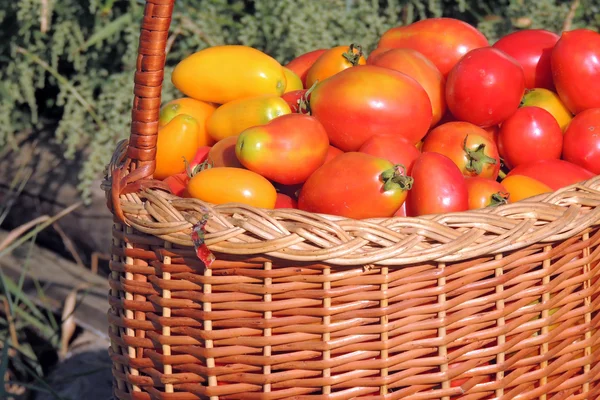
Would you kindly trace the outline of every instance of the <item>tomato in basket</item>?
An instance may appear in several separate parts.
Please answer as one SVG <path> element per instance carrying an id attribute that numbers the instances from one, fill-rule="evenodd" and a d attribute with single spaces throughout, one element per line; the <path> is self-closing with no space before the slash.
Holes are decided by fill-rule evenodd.
<path id="1" fill-rule="evenodd" d="M 186 168 L 185 160 L 190 160 L 194 157 L 198 147 L 198 122 L 193 118 L 184 114 L 175 117 L 158 131 L 156 161 L 156 165 L 154 173 L 154 177 L 161 180 L 171 175 L 184 172 Z"/>
<path id="2" fill-rule="evenodd" d="M 305 88 L 310 88 L 318 81 L 319 83 L 332 76 L 346 69 L 359 65 L 365 65 L 366 61 L 362 53 L 361 45 L 352 44 L 348 46 L 336 46 L 328 50 L 319 56 L 307 72 L 305 84 Z"/>
<path id="3" fill-rule="evenodd" d="M 211 147 L 207 158 L 212 167 L 227 167 L 244 168 L 240 161 L 239 161 L 235 152 L 236 143 L 239 135 L 224 138 Z"/>
<path id="4" fill-rule="evenodd" d="M 411 174 L 413 164 L 420 154 L 420 152 L 415 145 L 403 137 L 399 136 L 387 135 L 380 134 L 372 137 L 363 144 L 359 150 L 361 152 L 385 159 L 395 164 L 401 164 L 405 166 L 407 170 L 407 175 Z"/>
<path id="5" fill-rule="evenodd" d="M 183 114 L 188 115 L 195 119 L 198 124 L 198 146 L 210 146 L 216 141 L 207 133 L 205 125 L 208 118 L 216 109 L 216 105 L 185 97 L 168 102 L 160 109 L 159 122 L 159 127 L 162 127 L 169 123 L 175 116 Z"/>
<path id="6" fill-rule="evenodd" d="M 566 160 L 585 168 L 596 174 L 600 174 L 600 108 L 586 110 L 578 114 L 569 125 L 565 133 L 564 138 L 563 158 Z"/>
<path id="7" fill-rule="evenodd" d="M 510 194 L 506 188 L 500 183 L 492 179 L 477 177 L 466 178 L 469 201 L 468 199 L 469 209 L 471 210 L 500 205 L 507 203 Z"/>
<path id="8" fill-rule="evenodd" d="M 545 193 L 551 192 L 552 190 L 549 186 L 531 177 L 523 175 L 509 175 L 501 183 L 510 195 L 507 202 L 512 203 Z"/>
<path id="9" fill-rule="evenodd" d="M 290 92 L 287 92 L 280 97 L 286 101 L 292 113 L 305 113 L 300 108 L 300 104 L 301 100 L 306 96 L 307 89 L 303 89 L 299 90 L 295 90 Z"/>
<path id="10" fill-rule="evenodd" d="M 541 160 L 523 164 L 516 167 L 509 172 L 507 176 L 518 175 L 523 175 L 528 176 L 537 180 L 554 190 L 593 178 L 595 174 L 589 171 L 584 168 L 570 162 L 563 160 L 551 159 L 549 160 Z"/>
<path id="11" fill-rule="evenodd" d="M 563 131 L 564 131 L 574 116 L 564 104 L 556 93 L 550 90 L 542 88 L 536 88 L 531 90 L 526 90 L 521 103 L 521 107 L 534 106 L 539 107 L 549 112 L 556 120 Z"/>
<path id="12" fill-rule="evenodd" d="M 329 49 L 318 49 L 303 54 L 295 58 L 288 63 L 284 65 L 284 66 L 292 71 L 297 74 L 300 78 L 305 88 L 306 88 L 306 76 L 310 68 L 319 57 Z"/>
<path id="13" fill-rule="evenodd" d="M 286 88 L 284 92 L 284 94 L 290 92 L 303 89 L 303 84 L 301 79 L 296 73 L 289 69 L 285 67 L 283 68 L 286 79 Z"/>

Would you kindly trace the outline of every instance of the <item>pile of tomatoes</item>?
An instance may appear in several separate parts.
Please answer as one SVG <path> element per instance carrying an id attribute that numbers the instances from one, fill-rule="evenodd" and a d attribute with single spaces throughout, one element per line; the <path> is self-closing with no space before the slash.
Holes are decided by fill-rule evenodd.
<path id="1" fill-rule="evenodd" d="M 474 26 L 452 18 L 434 18 L 391 29 L 381 36 L 378 47 L 367 57 L 359 45 L 353 44 L 315 50 L 300 56 L 283 66 L 265 53 L 247 46 L 232 45 L 211 47 L 189 55 L 178 64 L 172 74 L 172 83 L 186 96 L 163 105 L 160 115 L 155 178 L 165 181 L 175 195 L 200 199 L 213 204 L 241 203 L 260 208 L 291 208 L 358 219 L 456 212 L 518 201 L 594 177 L 600 173 L 600 33 L 583 28 L 558 34 L 543 30 L 522 30 L 506 35 L 492 45 Z"/>

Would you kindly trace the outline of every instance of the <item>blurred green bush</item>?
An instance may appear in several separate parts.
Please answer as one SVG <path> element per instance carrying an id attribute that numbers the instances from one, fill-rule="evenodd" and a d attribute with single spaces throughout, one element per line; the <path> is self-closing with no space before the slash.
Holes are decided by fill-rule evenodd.
<path id="1" fill-rule="evenodd" d="M 111 155 L 116 142 L 128 134 L 133 81 L 140 22 L 144 4 L 141 0 L 17 0 L 0 2 L 0 36 L 6 39 L 0 42 L 0 147 L 14 146 L 14 133 L 29 128 L 53 127 L 57 142 L 64 146 L 66 158 L 84 153 L 85 159 L 79 172 L 82 195 L 87 198 L 93 180 L 98 177 Z M 170 71 L 177 61 L 192 52 L 211 45 L 240 43 L 256 47 L 285 62 L 302 53 L 316 48 L 358 42 L 368 51 L 375 47 L 379 36 L 391 27 L 429 17 L 448 16 L 462 19 L 479 27 L 492 43 L 501 35 L 516 29 L 541 27 L 560 32 L 566 19 L 570 28 L 585 27 L 596 29 L 600 24 L 600 0 L 304 0 L 177 0 L 172 24 L 164 93 L 165 101 L 177 95 L 170 83 Z"/>

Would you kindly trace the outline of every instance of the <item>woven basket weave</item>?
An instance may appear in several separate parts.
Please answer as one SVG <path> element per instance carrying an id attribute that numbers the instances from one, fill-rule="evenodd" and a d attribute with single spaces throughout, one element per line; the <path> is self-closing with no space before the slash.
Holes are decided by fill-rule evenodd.
<path id="1" fill-rule="evenodd" d="M 110 281 L 109 314 L 115 397 L 121 399 L 348 399 L 362 396 L 380 399 L 600 399 L 600 315 L 600 178 L 518 203 L 483 210 L 433 216 L 358 221 L 291 210 L 261 210 L 237 204 L 215 206 L 173 196 L 159 182 L 152 180 L 166 43 L 174 0 L 147 0 L 139 47 L 130 141 L 118 144 L 103 185 L 107 193 L 107 203 L 115 216 Z M 207 217 L 205 242 L 217 259 L 208 266 L 198 259 L 191 234 Z"/>

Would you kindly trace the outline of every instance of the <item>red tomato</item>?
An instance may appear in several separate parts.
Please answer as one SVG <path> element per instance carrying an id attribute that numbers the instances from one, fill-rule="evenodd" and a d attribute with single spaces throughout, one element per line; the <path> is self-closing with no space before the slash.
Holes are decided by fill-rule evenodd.
<path id="1" fill-rule="evenodd" d="M 490 206 L 495 206 L 508 203 L 507 201 L 509 194 L 502 184 L 494 180 L 480 177 L 473 177 L 469 178 L 466 178 L 467 187 L 469 199 L 469 210 L 484 208 Z"/>
<path id="2" fill-rule="evenodd" d="M 183 172 L 185 173 L 180 173 L 169 176 L 163 180 L 168 186 L 172 193 L 173 194 L 180 197 L 187 197 L 186 192 L 187 185 L 190 179 L 190 177 L 187 172 Z"/>
<path id="3" fill-rule="evenodd" d="M 377 47 L 394 48 L 411 48 L 420 52 L 433 62 L 445 77 L 462 56 L 471 50 L 489 45 L 488 41 L 484 35 L 474 27 L 458 19 L 446 18 L 429 18 L 404 26 L 394 27 L 383 34 Z"/>
<path id="4" fill-rule="evenodd" d="M 558 35 L 547 30 L 539 29 L 527 29 L 511 33 L 499 39 L 493 46 L 511 56 L 520 63 L 524 71 L 526 88 L 530 89 L 539 88 L 554 89 L 550 60 L 553 47 L 559 39 Z"/>
<path id="5" fill-rule="evenodd" d="M 330 145 L 328 151 L 327 156 L 324 163 L 326 163 L 330 161 L 336 157 L 341 154 L 343 154 L 343 151 L 335 147 Z"/>
<path id="6" fill-rule="evenodd" d="M 406 202 L 406 210 L 407 216 L 414 216 L 463 211 L 468 209 L 469 203 L 467 186 L 464 178 L 460 170 L 452 160 L 439 153 L 428 152 L 420 155 L 413 165 L 412 174 L 414 180 L 412 188 L 408 194 Z"/>
<path id="7" fill-rule="evenodd" d="M 223 139 L 214 144 L 210 150 L 207 158 L 213 167 L 225 167 L 244 168 L 236 156 L 235 149 L 238 137 L 239 136 L 231 136 Z"/>
<path id="8" fill-rule="evenodd" d="M 600 174 L 600 108 L 586 110 L 576 115 L 569 125 L 564 135 L 563 154 L 564 159 L 587 169 L 596 174 Z"/>
<path id="9" fill-rule="evenodd" d="M 563 187 L 593 178 L 595 174 L 577 165 L 567 161 L 555 159 L 549 159 L 547 160 L 540 160 L 520 165 L 511 170 L 507 176 L 520 175 L 528 176 L 535 179 L 551 188 L 553 190 L 557 190 Z"/>
<path id="10" fill-rule="evenodd" d="M 406 168 L 408 176 L 410 175 L 414 162 L 420 154 L 420 152 L 413 143 L 402 137 L 397 136 L 385 135 L 380 134 L 372 137 L 363 144 L 359 150 L 360 152 L 386 159 L 394 164 L 401 164 Z"/>
<path id="11" fill-rule="evenodd" d="M 392 49 L 389 48 L 379 47 L 375 49 L 369 54 L 369 55 L 366 61 L 367 66 L 368 65 L 373 65 L 374 62 L 379 56 L 388 51 Z"/>
<path id="12" fill-rule="evenodd" d="M 412 178 L 406 176 L 389 161 L 363 153 L 349 152 L 340 155 L 318 169 L 311 175 L 303 186 L 299 198 L 298 205 L 300 209 L 311 212 L 335 215 L 356 219 L 375 218 L 380 217 L 384 218 L 391 217 L 400 207 L 404 201 L 412 183 Z"/>
<path id="13" fill-rule="evenodd" d="M 589 29 L 578 29 L 571 31 L 564 32 L 552 51 L 551 62 L 553 77 L 557 92 L 565 105 L 575 114 L 590 108 L 600 108 L 600 34 Z"/>
<path id="14" fill-rule="evenodd" d="M 432 107 L 432 118 L 431 127 L 439 122 L 446 111 L 445 92 L 445 79 L 437 67 L 428 59 L 424 55 L 413 49 L 393 49 L 377 56 L 378 57 L 370 64 L 391 69 L 401 72 L 415 79 L 425 90 L 429 97 Z"/>
<path id="15" fill-rule="evenodd" d="M 479 126 L 486 127 L 499 124 L 515 112 L 519 106 L 525 90 L 525 79 L 522 67 L 511 57 L 499 50 L 491 47 L 487 47 L 470 51 L 455 66 L 449 74 L 446 85 L 446 98 L 449 109 L 457 119 L 469 122 Z"/>
<path id="16" fill-rule="evenodd" d="M 521 107 L 502 124 L 498 136 L 498 145 L 500 154 L 508 168 L 513 168 L 521 164 L 543 159 L 559 159 L 562 151 L 563 137 L 562 131 L 556 119 L 548 112 L 540 107 Z"/>
<path id="17" fill-rule="evenodd" d="M 304 97 L 308 89 L 301 89 L 303 90 L 298 90 L 285 93 L 281 96 L 286 102 L 290 108 L 291 113 L 300 113 L 300 102 Z"/>
<path id="18" fill-rule="evenodd" d="M 202 146 L 200 147 L 199 147 L 194 157 L 189 164 L 190 169 L 193 170 L 196 166 L 201 164 L 207 160 L 208 156 L 209 153 L 212 147 L 210 146 Z"/>
<path id="19" fill-rule="evenodd" d="M 426 133 L 431 123 L 432 115 L 431 104 L 425 90 L 412 78 L 397 71 L 375 66 L 358 66 L 342 71 L 317 85 L 310 97 L 310 107 L 312 114 L 325 126 L 332 145 L 344 151 L 357 151 L 368 138 L 381 133 L 406 137 L 411 143 L 417 143 Z"/>
<path id="20" fill-rule="evenodd" d="M 297 209 L 297 201 L 293 199 L 289 196 L 285 194 L 281 193 L 277 193 L 276 201 L 275 204 L 274 208 L 277 209 L 285 208 L 292 209 Z"/>
<path id="21" fill-rule="evenodd" d="M 301 55 L 292 60 L 284 66 L 289 69 L 295 73 L 300 77 L 303 84 L 306 89 L 306 76 L 309 69 L 320 56 L 328 50 L 326 49 L 319 49 L 317 50 L 311 51 Z"/>
<path id="22" fill-rule="evenodd" d="M 406 200 L 399 209 L 394 213 L 393 217 L 406 217 Z"/>
<path id="23" fill-rule="evenodd" d="M 323 126 L 315 117 L 299 114 L 287 114 L 274 119 L 264 125 L 254 126 L 243 131 L 238 137 L 235 151 L 238 159 L 245 167 L 273 181 L 286 185 L 303 183 L 312 173 L 324 163 L 329 149 L 329 139 Z"/>
<path id="24" fill-rule="evenodd" d="M 448 122 L 433 129 L 426 137 L 424 141 L 422 151 L 439 153 L 448 157 L 457 165 L 464 176 L 479 176 L 485 178 L 495 179 L 498 175 L 500 167 L 500 159 L 496 144 L 487 132 L 481 128 L 467 122 Z"/>

